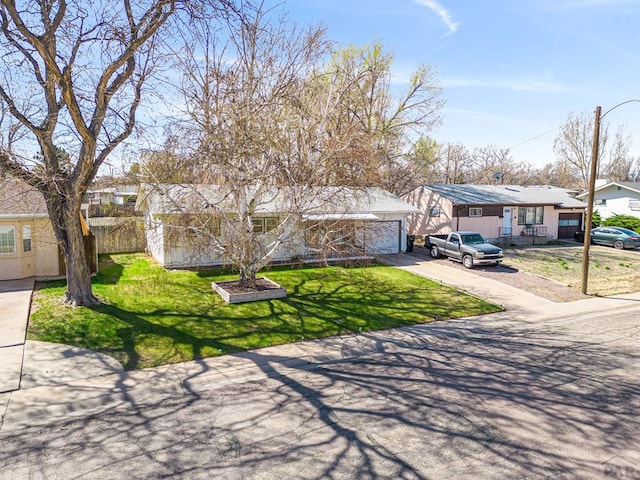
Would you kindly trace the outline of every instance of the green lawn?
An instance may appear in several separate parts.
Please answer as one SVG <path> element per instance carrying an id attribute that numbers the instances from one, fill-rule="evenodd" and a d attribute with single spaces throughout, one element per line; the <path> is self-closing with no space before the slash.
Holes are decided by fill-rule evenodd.
<path id="1" fill-rule="evenodd" d="M 442 319 L 498 312 L 499 307 L 418 276 L 388 266 L 309 268 L 280 267 L 268 271 L 267 276 L 287 288 L 288 297 L 284 299 L 229 305 L 211 290 L 211 282 L 236 277 L 220 271 L 167 271 L 142 254 L 101 256 L 100 273 L 93 279 L 94 293 L 105 303 L 93 308 L 72 308 L 59 303 L 64 291 L 64 282 L 39 283 L 34 299 L 28 338 L 73 345 L 99 351 L 115 357 L 129 370 L 196 359 L 267 346 L 348 333 L 391 328 Z"/>

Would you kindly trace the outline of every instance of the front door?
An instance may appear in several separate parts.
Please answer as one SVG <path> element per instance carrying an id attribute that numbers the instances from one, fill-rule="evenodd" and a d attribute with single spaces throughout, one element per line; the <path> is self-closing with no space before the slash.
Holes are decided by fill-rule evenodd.
<path id="1" fill-rule="evenodd" d="M 499 236 L 513 236 L 512 228 L 513 212 L 513 207 L 509 207 L 505 206 L 503 209 L 503 223 L 501 231 Z"/>

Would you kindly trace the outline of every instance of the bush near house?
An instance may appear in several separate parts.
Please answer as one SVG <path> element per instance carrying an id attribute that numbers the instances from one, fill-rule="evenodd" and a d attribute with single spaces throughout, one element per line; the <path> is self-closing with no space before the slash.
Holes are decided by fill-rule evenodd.
<path id="1" fill-rule="evenodd" d="M 601 226 L 610 226 L 623 227 L 637 232 L 640 231 L 640 218 L 635 217 L 630 215 L 615 215 L 608 218 L 601 222 Z"/>
<path id="2" fill-rule="evenodd" d="M 237 274 L 220 270 L 198 271 L 168 271 L 143 254 L 101 255 L 100 272 L 93 280 L 93 290 L 103 303 L 97 306 L 72 308 L 59 303 L 65 289 L 64 282 L 40 283 L 35 294 L 28 336 L 32 339 L 73 345 L 106 353 L 116 358 L 129 370 L 185 361 L 302 340 L 431 322 L 435 320 L 484 314 L 500 311 L 499 307 L 422 277 L 389 266 L 304 268 L 281 267 L 270 270 L 266 276 L 287 288 L 288 297 L 284 299 L 229 305 L 211 290 L 211 282 L 235 278 Z"/>

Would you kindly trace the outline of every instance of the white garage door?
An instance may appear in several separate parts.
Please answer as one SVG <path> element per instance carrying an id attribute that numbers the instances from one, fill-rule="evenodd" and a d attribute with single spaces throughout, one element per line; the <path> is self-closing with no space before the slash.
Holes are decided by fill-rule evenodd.
<path id="1" fill-rule="evenodd" d="M 383 221 L 381 222 L 369 222 L 367 236 L 367 254 L 395 254 L 400 252 L 400 235 L 401 221 Z"/>

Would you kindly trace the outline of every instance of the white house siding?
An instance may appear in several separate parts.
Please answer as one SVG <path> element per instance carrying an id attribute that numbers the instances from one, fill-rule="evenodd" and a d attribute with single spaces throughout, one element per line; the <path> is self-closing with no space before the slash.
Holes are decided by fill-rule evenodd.
<path id="1" fill-rule="evenodd" d="M 626 189 L 622 189 L 618 190 L 618 186 L 614 185 L 597 192 L 594 197 L 596 201 L 594 208 L 600 215 L 603 220 L 616 215 L 629 215 L 640 218 L 640 209 L 631 209 L 629 206 L 630 202 L 640 201 L 640 194 Z M 605 200 L 607 205 L 598 205 L 599 200 Z"/>
<path id="2" fill-rule="evenodd" d="M 147 252 L 157 261 L 162 265 L 165 265 L 164 230 L 164 226 L 161 220 L 150 217 L 147 217 L 145 221 L 146 247 Z"/>
<path id="3" fill-rule="evenodd" d="M 168 234 L 168 227 L 159 222 L 150 222 L 147 228 L 147 250 L 159 263 L 169 268 L 179 268 L 219 266 L 228 264 L 223 258 L 215 254 L 212 249 L 208 247 L 206 237 L 186 237 L 184 232 L 177 234 Z M 357 237 L 366 255 L 389 254 L 399 253 L 406 250 L 406 224 L 402 215 L 380 215 L 381 221 L 362 222 Z M 272 258 L 272 262 L 286 262 L 298 258 L 306 258 L 308 252 L 305 247 L 304 232 L 302 228 L 298 233 L 293 235 L 290 241 L 281 245 Z"/>

